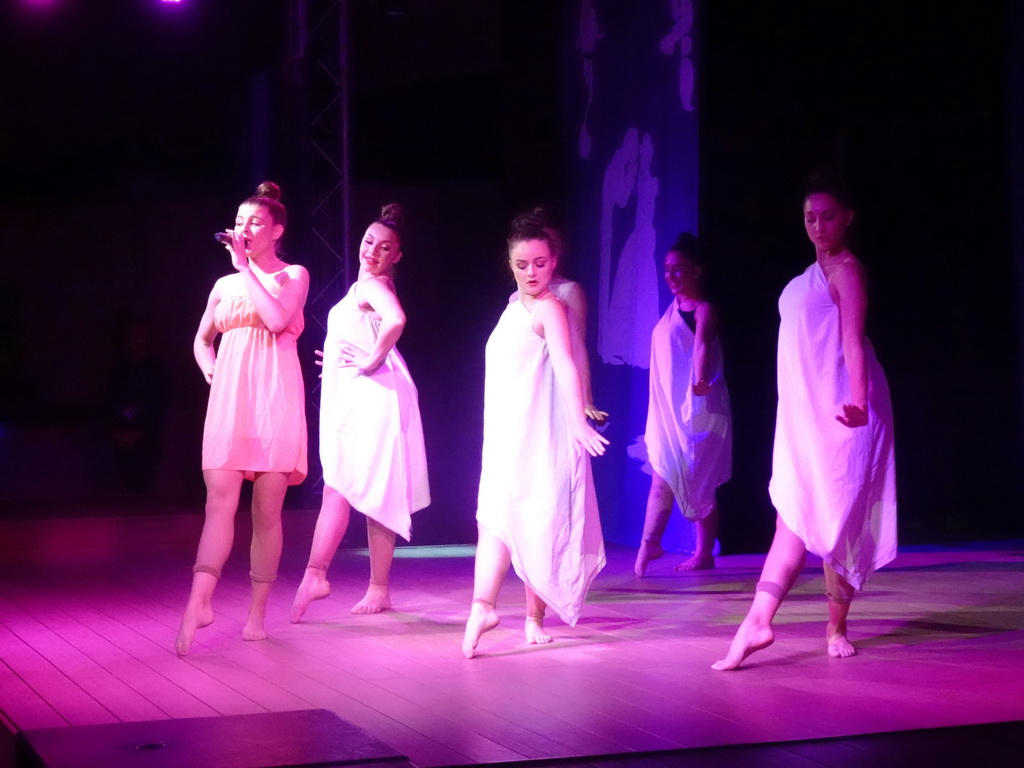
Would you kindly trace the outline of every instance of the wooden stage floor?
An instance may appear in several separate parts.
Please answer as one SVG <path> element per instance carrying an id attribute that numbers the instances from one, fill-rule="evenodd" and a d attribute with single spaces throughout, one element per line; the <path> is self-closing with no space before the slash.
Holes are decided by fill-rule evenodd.
<path id="1" fill-rule="evenodd" d="M 1018 543 L 905 553 L 875 577 L 852 610 L 851 637 L 861 653 L 850 660 L 829 659 L 824 652 L 825 605 L 820 568 L 811 563 L 778 616 L 776 643 L 735 673 L 714 673 L 709 665 L 722 656 L 750 598 L 763 556 L 722 556 L 715 571 L 684 575 L 671 571 L 676 555 L 653 563 L 645 580 L 632 575 L 633 550 L 610 547 L 608 565 L 593 587 L 582 620 L 572 629 L 551 618 L 552 645 L 527 647 L 522 641 L 523 601 L 521 583 L 510 573 L 499 604 L 504 623 L 481 640 L 481 657 L 464 660 L 459 645 L 471 595 L 473 559 L 471 547 L 402 547 L 392 573 L 394 610 L 378 616 L 351 616 L 347 610 L 361 594 L 369 568 L 363 550 L 342 550 L 331 571 L 333 596 L 312 605 L 303 624 L 291 625 L 286 615 L 304 563 L 315 512 L 289 511 L 286 526 L 286 551 L 267 620 L 270 639 L 252 644 L 239 639 L 247 601 L 247 532 L 242 531 L 215 598 L 216 622 L 200 633 L 191 656 L 179 659 L 172 650 L 201 519 L 198 515 L 0 522 L 0 707 L 10 729 L 30 729 L 319 709 L 327 709 L 424 767 L 535 760 L 605 764 L 613 754 L 618 765 L 668 765 L 690 754 L 688 765 L 885 765 L 883 760 L 815 759 L 813 745 L 778 743 L 1024 720 L 1024 553 Z M 770 743 L 785 756 L 750 763 L 737 751 L 708 763 L 705 748 Z"/>

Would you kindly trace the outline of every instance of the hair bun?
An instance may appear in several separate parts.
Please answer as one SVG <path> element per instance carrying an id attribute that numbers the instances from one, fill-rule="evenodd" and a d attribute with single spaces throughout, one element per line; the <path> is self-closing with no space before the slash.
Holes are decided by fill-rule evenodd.
<path id="1" fill-rule="evenodd" d="M 401 230 L 404 226 L 404 212 L 401 206 L 397 203 L 389 203 L 381 207 L 380 218 L 381 221 L 390 222 L 394 224 L 396 229 Z"/>
<path id="2" fill-rule="evenodd" d="M 508 239 L 509 243 L 535 239 L 550 239 L 544 230 L 548 223 L 543 209 L 539 206 L 519 213 L 511 223 Z"/>
<path id="3" fill-rule="evenodd" d="M 281 191 L 279 186 L 275 183 L 271 181 L 264 181 L 257 187 L 256 194 L 257 196 L 269 198 L 276 201 L 281 200 Z"/>

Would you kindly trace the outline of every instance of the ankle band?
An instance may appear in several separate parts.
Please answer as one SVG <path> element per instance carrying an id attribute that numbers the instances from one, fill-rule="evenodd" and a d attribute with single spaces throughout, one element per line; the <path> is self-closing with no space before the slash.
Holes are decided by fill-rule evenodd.
<path id="1" fill-rule="evenodd" d="M 777 583 L 769 581 L 759 581 L 755 588 L 755 592 L 762 592 L 766 593 L 780 601 L 785 597 L 785 591 L 782 586 Z"/>

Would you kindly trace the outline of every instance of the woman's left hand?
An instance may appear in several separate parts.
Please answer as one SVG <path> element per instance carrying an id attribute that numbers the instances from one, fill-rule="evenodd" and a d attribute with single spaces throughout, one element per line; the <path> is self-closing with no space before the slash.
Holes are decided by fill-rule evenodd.
<path id="1" fill-rule="evenodd" d="M 609 444 L 608 440 L 595 430 L 586 422 L 586 421 L 582 421 L 573 428 L 573 437 L 577 443 L 587 451 L 592 456 L 599 456 L 605 454 L 605 446 Z"/>
<path id="2" fill-rule="evenodd" d="M 842 406 L 843 413 L 836 416 L 835 419 L 848 428 L 854 428 L 867 426 L 868 420 L 866 408 L 847 403 Z"/>
<path id="3" fill-rule="evenodd" d="M 376 371 L 380 366 L 383 361 L 374 363 L 366 352 L 351 343 L 343 342 L 340 349 L 339 358 L 341 367 L 355 367 L 360 374 L 369 375 Z"/>
<path id="4" fill-rule="evenodd" d="M 702 379 L 692 384 L 692 393 L 697 396 L 707 396 L 711 390 L 711 383 L 704 379 Z"/>

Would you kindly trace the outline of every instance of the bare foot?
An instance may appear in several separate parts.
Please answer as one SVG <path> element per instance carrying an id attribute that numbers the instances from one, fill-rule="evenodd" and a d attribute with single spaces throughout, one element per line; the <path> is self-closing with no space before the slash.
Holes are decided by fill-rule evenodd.
<path id="1" fill-rule="evenodd" d="M 713 555 L 699 555 L 695 554 L 686 560 L 679 563 L 673 567 L 673 570 L 682 572 L 686 571 L 707 570 L 715 569 L 715 561 Z"/>
<path id="2" fill-rule="evenodd" d="M 188 654 L 196 632 L 200 629 L 212 624 L 214 617 L 211 604 L 207 603 L 202 605 L 194 604 L 190 601 L 186 607 L 175 643 L 175 650 L 180 657 Z"/>
<path id="3" fill-rule="evenodd" d="M 552 641 L 552 637 L 544 630 L 542 617 L 527 616 L 525 622 L 525 633 L 527 644 L 547 644 Z"/>
<path id="4" fill-rule="evenodd" d="M 833 658 L 847 658 L 856 655 L 857 651 L 850 642 L 846 635 L 844 626 L 841 631 L 836 625 L 829 623 L 826 629 L 827 645 L 828 655 Z"/>
<path id="5" fill-rule="evenodd" d="M 353 606 L 350 612 L 354 614 L 373 614 L 388 611 L 391 607 L 391 603 L 387 585 L 380 585 L 371 583 L 368 587 L 365 595 L 357 604 Z"/>
<path id="6" fill-rule="evenodd" d="M 659 542 L 644 540 L 640 544 L 634 568 L 637 577 L 644 577 L 647 565 L 649 562 L 660 558 L 664 552 Z"/>
<path id="7" fill-rule="evenodd" d="M 732 641 L 726 658 L 713 664 L 712 669 L 719 671 L 735 670 L 750 654 L 768 647 L 774 642 L 774 636 L 770 625 L 762 625 L 752 621 L 748 616 L 741 624 Z"/>
<path id="8" fill-rule="evenodd" d="M 467 621 L 462 649 L 467 659 L 473 658 L 479 640 L 482 635 L 498 626 L 500 620 L 493 607 L 475 601 L 472 605 L 470 615 Z"/>
<path id="9" fill-rule="evenodd" d="M 302 580 L 297 590 L 293 603 L 289 620 L 294 624 L 300 622 L 310 603 L 316 600 L 322 600 L 330 595 L 330 585 L 325 576 L 326 570 L 319 568 L 311 568 L 307 567 Z"/>
<path id="10" fill-rule="evenodd" d="M 250 608 L 246 623 L 242 631 L 242 638 L 246 641 L 258 641 L 267 639 L 268 635 L 264 628 L 265 608 Z"/>

